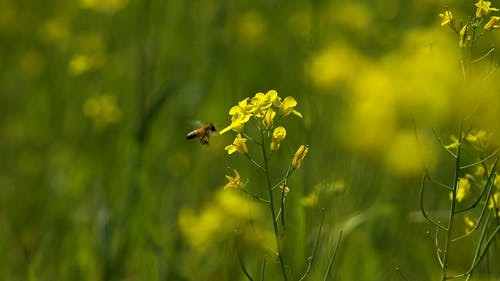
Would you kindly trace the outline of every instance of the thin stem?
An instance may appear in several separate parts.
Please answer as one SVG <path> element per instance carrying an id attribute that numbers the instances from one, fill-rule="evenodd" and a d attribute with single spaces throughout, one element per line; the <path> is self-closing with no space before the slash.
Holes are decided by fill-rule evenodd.
<path id="1" fill-rule="evenodd" d="M 459 183 L 459 179 L 461 154 L 461 146 L 463 139 L 463 128 L 461 125 L 460 132 L 458 142 L 456 158 L 455 159 L 455 166 L 452 195 L 450 206 L 448 221 L 447 230 L 445 233 L 445 240 L 442 257 L 443 263 L 442 262 L 441 280 L 445 281 L 447 276 L 448 263 L 449 253 L 448 251 L 451 243 L 451 236 L 454 223 L 455 212 L 457 200 L 456 197 Z"/>
<path id="2" fill-rule="evenodd" d="M 299 281 L 303 281 L 307 277 L 310 272 L 316 252 L 319 242 L 323 224 L 325 213 L 325 209 L 323 208 L 322 210 L 319 228 L 317 237 L 314 245 L 313 248 L 311 256 L 308 257 L 308 265 L 305 272 L 301 278 L 300 277 Z"/>
<path id="3" fill-rule="evenodd" d="M 261 281 L 264 281 L 265 271 L 266 264 L 267 260 L 267 256 L 264 256 L 264 257 L 261 268 Z"/>
<path id="4" fill-rule="evenodd" d="M 280 263 L 280 265 L 284 281 L 287 281 L 288 279 L 286 272 L 282 249 L 282 245 L 279 234 L 278 225 L 277 221 L 274 219 L 276 218 L 275 205 L 273 194 L 272 186 L 270 176 L 268 165 L 267 157 L 264 134 L 263 130 L 260 130 L 261 136 L 261 143 L 262 153 L 264 161 L 264 168 L 266 176 L 268 190 L 269 194 L 269 198 L 270 208 L 273 225 L 276 242 L 277 249 L 277 253 Z"/>
<path id="5" fill-rule="evenodd" d="M 338 238 L 337 243 L 331 258 L 328 265 L 326 273 L 325 273 L 323 281 L 329 280 L 328 279 L 329 274 L 330 276 L 330 272 L 336 256 L 336 254 L 342 238 L 343 232 L 341 231 Z"/>

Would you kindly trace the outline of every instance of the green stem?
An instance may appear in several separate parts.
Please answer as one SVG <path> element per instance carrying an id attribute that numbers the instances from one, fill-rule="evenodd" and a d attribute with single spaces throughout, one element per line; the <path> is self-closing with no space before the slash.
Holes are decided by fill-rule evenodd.
<path id="1" fill-rule="evenodd" d="M 447 280 L 448 257 L 449 255 L 448 250 L 450 246 L 452 238 L 451 238 L 454 221 L 456 205 L 456 196 L 459 184 L 460 168 L 460 162 L 461 146 L 463 139 L 462 133 L 463 131 L 461 128 L 460 132 L 459 141 L 455 161 L 455 169 L 451 203 L 449 214 L 448 223 L 445 233 L 445 240 L 442 257 L 442 267 L 441 280 L 443 281 Z"/>
<path id="2" fill-rule="evenodd" d="M 267 156 L 264 138 L 263 130 L 260 130 L 261 134 L 261 145 L 264 162 L 264 169 L 266 176 L 267 184 L 269 195 L 269 200 L 270 204 L 269 204 L 271 212 L 272 220 L 274 231 L 276 241 L 277 251 L 278 256 L 284 280 L 286 281 L 288 280 L 285 267 L 285 263 L 282 254 L 282 247 L 281 240 L 279 235 L 278 224 L 276 220 L 275 204 L 273 195 L 273 191 L 269 171 Z"/>

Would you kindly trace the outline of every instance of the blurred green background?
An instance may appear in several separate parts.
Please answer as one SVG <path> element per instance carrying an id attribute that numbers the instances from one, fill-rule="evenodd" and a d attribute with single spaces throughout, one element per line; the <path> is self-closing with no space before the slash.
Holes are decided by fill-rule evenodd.
<path id="1" fill-rule="evenodd" d="M 432 130 L 447 144 L 464 117 L 473 114 L 473 126 L 491 132 L 494 145 L 500 138 L 498 74 L 483 80 L 498 61 L 496 53 L 472 67 L 469 81 L 462 78 L 458 37 L 448 27 L 441 27 L 438 15 L 448 6 L 459 20 L 474 14 L 474 1 L 387 0 L 377 1 L 278 1 L 215 0 L 195 1 L 128 0 L 26 1 L 4 0 L 0 2 L 0 280 L 245 280 L 238 263 L 236 247 L 251 272 L 257 276 L 263 259 L 267 255 L 266 280 L 279 280 L 278 262 L 265 242 L 270 230 L 267 211 L 236 191 L 221 191 L 228 176 L 236 167 L 250 188 L 262 194 L 263 176 L 240 155 L 227 155 L 223 148 L 232 141 L 231 134 L 211 138 L 210 146 L 201 146 L 196 140 L 185 141 L 193 120 L 213 122 L 219 130 L 230 124 L 229 108 L 243 98 L 275 88 L 281 97 L 294 96 L 304 119 L 292 117 L 286 121 L 287 137 L 273 166 L 279 173 L 300 144 L 309 144 L 310 152 L 301 168 L 290 179 L 285 257 L 294 280 L 302 274 L 317 234 L 322 207 L 326 212 L 321 239 L 310 280 L 321 280 L 341 229 L 345 233 L 331 275 L 331 280 L 402 280 L 397 267 L 411 280 L 437 280 L 440 271 L 427 230 L 434 231 L 419 213 L 418 188 L 424 162 L 441 181 L 451 181 L 454 164 L 439 147 Z M 475 278 L 479 280 L 500 280 L 498 240 Z M 471 240 L 454 249 L 449 271 L 459 273 L 468 265 L 475 246 Z M 448 194 L 431 187 L 425 205 L 438 216 L 448 206 Z M 473 50 L 473 57 L 479 57 L 500 41 L 500 30 L 486 34 Z"/>

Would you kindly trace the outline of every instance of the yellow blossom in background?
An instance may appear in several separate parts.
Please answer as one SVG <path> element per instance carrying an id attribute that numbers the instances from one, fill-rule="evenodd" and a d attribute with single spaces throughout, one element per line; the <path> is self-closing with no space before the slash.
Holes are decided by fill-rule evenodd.
<path id="1" fill-rule="evenodd" d="M 500 20 L 500 17 L 498 16 L 491 16 L 489 21 L 483 26 L 484 30 L 489 31 L 495 29 L 500 28 L 500 25 L 498 24 Z"/>
<path id="2" fill-rule="evenodd" d="M 236 192 L 225 192 L 222 190 L 216 193 L 214 198 L 210 200 L 197 212 L 187 208 L 182 208 L 179 212 L 177 219 L 177 223 L 181 234 L 190 246 L 197 251 L 202 252 L 208 250 L 218 241 L 223 237 L 230 239 L 234 236 L 234 231 L 235 225 L 238 225 L 238 232 L 244 240 L 243 242 L 250 243 L 255 246 L 267 248 L 271 245 L 274 237 L 270 234 L 268 230 L 263 229 L 261 224 L 264 214 L 261 204 L 249 202 L 245 196 Z M 242 206 L 247 206 L 252 203 L 250 213 L 247 208 L 242 208 Z M 252 219 L 253 225 L 244 224 Z M 256 230 L 260 235 L 257 239 L 254 234 Z"/>
<path id="3" fill-rule="evenodd" d="M 306 196 L 301 198 L 301 204 L 304 206 L 308 207 L 312 207 L 316 205 L 318 201 L 318 195 L 316 192 L 312 192 Z"/>
<path id="4" fill-rule="evenodd" d="M 301 145 L 296 152 L 292 161 L 292 168 L 297 169 L 301 166 L 303 161 L 309 150 L 309 147 L 305 145 Z"/>
<path id="5" fill-rule="evenodd" d="M 104 127 L 108 125 L 116 123 L 120 121 L 122 117 L 122 112 L 117 103 L 116 97 L 109 94 L 105 94 L 98 97 L 88 99 L 83 106 L 84 115 L 93 120 L 95 125 L 98 127 Z"/>
<path id="6" fill-rule="evenodd" d="M 488 1 L 479 0 L 479 1 L 475 3 L 476 8 L 477 6 L 476 12 L 475 14 L 477 18 L 482 18 L 487 15 L 492 11 L 499 11 L 499 9 L 490 7 L 492 2 Z"/>
<path id="7" fill-rule="evenodd" d="M 246 144 L 247 139 L 242 137 L 241 138 L 241 134 L 238 134 L 232 144 L 225 147 L 225 149 L 228 153 L 230 155 L 237 151 L 238 152 L 242 154 L 247 154 L 248 152 L 248 148 Z"/>
<path id="8" fill-rule="evenodd" d="M 265 18 L 259 13 L 254 11 L 250 11 L 238 17 L 236 25 L 238 33 L 237 33 L 241 41 L 247 45 L 253 46 L 261 42 L 264 37 L 265 33 L 267 29 L 267 22 Z"/>
<path id="9" fill-rule="evenodd" d="M 290 114 L 291 113 L 302 118 L 302 117 L 301 113 L 295 110 L 294 108 L 297 104 L 296 100 L 292 97 L 291 96 L 287 96 L 283 101 L 281 104 L 279 112 L 281 115 L 286 116 Z"/>
<path id="10" fill-rule="evenodd" d="M 72 56 L 68 65 L 68 70 L 71 75 L 77 76 L 98 68 L 102 66 L 104 58 L 100 55 L 96 55 L 80 54 L 76 54 Z"/>
<path id="11" fill-rule="evenodd" d="M 245 184 L 241 181 L 240 175 L 236 169 L 234 171 L 235 175 L 236 176 L 232 177 L 226 175 L 226 180 L 227 178 L 228 182 L 224 187 L 224 189 L 234 188 L 235 189 L 240 190 L 244 189 Z"/>
<path id="12" fill-rule="evenodd" d="M 466 198 L 470 193 L 471 184 L 469 178 L 470 177 L 462 177 L 464 178 L 459 178 L 458 186 L 456 194 L 456 198 L 457 202 L 462 202 L 464 198 Z M 450 191 L 450 198 L 451 200 L 453 195 Z"/>
<path id="13" fill-rule="evenodd" d="M 238 132 L 242 131 L 245 123 L 248 122 L 253 113 L 249 112 L 249 107 L 248 102 L 249 98 L 246 98 L 238 103 L 238 105 L 236 106 L 231 107 L 229 114 L 231 117 L 231 124 L 227 127 L 220 131 L 220 134 L 223 134 L 228 131 L 233 130 Z"/>
<path id="14" fill-rule="evenodd" d="M 124 8 L 127 4 L 127 0 L 80 0 L 81 7 L 109 14 L 112 14 Z"/>
<path id="15" fill-rule="evenodd" d="M 468 141 L 480 147 L 480 148 L 484 148 L 488 145 L 491 134 L 490 134 L 483 130 L 476 130 L 466 134 L 468 135 L 464 138 Z"/>
<path id="16" fill-rule="evenodd" d="M 279 149 L 281 141 L 286 137 L 286 130 L 284 127 L 280 126 L 280 127 L 275 128 L 272 134 L 272 141 L 270 145 L 271 146 L 271 150 L 274 151 Z"/>
<path id="17" fill-rule="evenodd" d="M 460 143 L 459 142 L 457 137 L 453 135 L 450 138 L 452 141 L 453 142 L 445 146 L 445 149 L 449 150 L 453 149 L 457 149 Z"/>
<path id="18" fill-rule="evenodd" d="M 453 24 L 453 15 L 451 11 L 447 10 L 443 13 L 439 14 L 439 18 L 440 16 L 442 19 L 441 26 L 449 25 L 452 26 Z"/>
<path id="19" fill-rule="evenodd" d="M 468 216 L 465 216 L 464 219 L 465 228 L 465 232 L 468 233 L 475 227 L 476 223 L 475 221 Z"/>
<path id="20" fill-rule="evenodd" d="M 490 200 L 488 208 L 489 207 L 491 209 L 497 208 L 500 209 L 500 191 L 496 191 L 494 195 L 492 196 Z"/>
<path id="21" fill-rule="evenodd" d="M 48 20 L 43 23 L 38 31 L 40 37 L 43 41 L 50 42 L 62 43 L 70 37 L 70 33 L 69 26 L 70 28 L 69 20 L 65 18 L 57 17 L 56 18 L 52 18 Z"/>

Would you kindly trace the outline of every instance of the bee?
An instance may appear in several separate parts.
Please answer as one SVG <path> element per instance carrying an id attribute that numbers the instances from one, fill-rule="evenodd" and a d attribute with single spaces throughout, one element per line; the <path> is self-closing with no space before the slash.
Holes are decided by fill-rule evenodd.
<path id="1" fill-rule="evenodd" d="M 186 139 L 188 139 L 199 138 L 202 145 L 203 144 L 208 144 L 209 137 L 213 134 L 217 132 L 217 131 L 213 123 L 209 123 L 209 124 L 204 125 L 192 131 L 187 134 Z"/>

